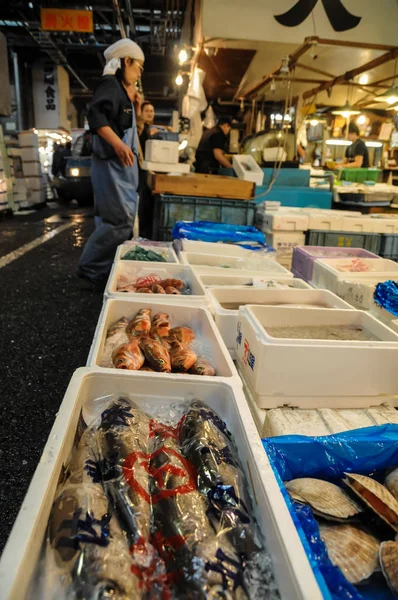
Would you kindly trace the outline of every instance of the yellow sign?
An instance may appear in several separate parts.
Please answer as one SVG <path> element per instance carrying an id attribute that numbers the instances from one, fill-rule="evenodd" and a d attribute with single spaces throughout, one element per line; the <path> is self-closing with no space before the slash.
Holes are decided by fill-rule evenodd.
<path id="1" fill-rule="evenodd" d="M 41 8 L 41 26 L 42 30 L 53 31 L 64 31 L 87 32 L 93 32 L 93 20 L 92 11 L 82 10 L 56 9 L 50 8 Z"/>

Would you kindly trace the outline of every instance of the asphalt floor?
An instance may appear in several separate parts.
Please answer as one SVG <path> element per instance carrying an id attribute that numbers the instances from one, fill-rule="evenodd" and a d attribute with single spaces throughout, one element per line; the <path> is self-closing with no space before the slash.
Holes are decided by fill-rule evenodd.
<path id="1" fill-rule="evenodd" d="M 71 226 L 0 269 L 0 486 L 0 552 L 4 547 L 40 457 L 71 376 L 77 368 L 85 365 L 103 300 L 103 293 L 78 279 L 74 273 L 84 244 L 94 227 L 93 210 L 51 204 L 51 208 L 47 207 L 29 214 L 1 219 L 0 224 L 0 259 L 46 233 L 70 222 Z"/>

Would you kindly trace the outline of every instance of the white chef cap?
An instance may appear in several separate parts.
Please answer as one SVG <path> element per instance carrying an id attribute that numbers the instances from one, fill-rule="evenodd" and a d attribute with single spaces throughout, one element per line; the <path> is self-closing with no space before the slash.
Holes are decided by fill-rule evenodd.
<path id="1" fill-rule="evenodd" d="M 119 40 L 107 48 L 104 52 L 106 63 L 103 73 L 103 75 L 114 75 L 121 66 L 121 58 L 128 57 L 137 60 L 144 61 L 145 57 L 141 48 L 133 41 L 130 39 L 124 38 Z"/>

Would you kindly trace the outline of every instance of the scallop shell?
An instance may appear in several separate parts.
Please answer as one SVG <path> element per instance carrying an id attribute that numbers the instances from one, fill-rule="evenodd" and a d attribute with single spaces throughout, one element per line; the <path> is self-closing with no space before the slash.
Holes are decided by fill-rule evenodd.
<path id="1" fill-rule="evenodd" d="M 325 544 L 332 564 L 339 567 L 348 581 L 353 584 L 357 584 L 368 579 L 379 566 L 379 549 L 380 543 L 376 538 L 357 527 L 351 525 L 327 524 L 320 524 L 319 527 L 321 538 Z"/>
<path id="2" fill-rule="evenodd" d="M 398 468 L 396 468 L 386 477 L 385 481 L 385 485 L 397 501 L 398 499 Z"/>
<path id="3" fill-rule="evenodd" d="M 398 531 L 398 502 L 386 487 L 369 477 L 363 475 L 351 473 L 345 473 L 347 478 L 343 481 L 377 514 L 396 531 Z"/>
<path id="4" fill-rule="evenodd" d="M 311 478 L 298 478 L 285 483 L 286 488 L 293 499 L 307 504 L 312 508 L 313 512 L 327 519 L 338 520 L 343 520 L 354 517 L 363 510 L 362 506 L 355 500 L 350 497 L 343 489 L 332 483 L 323 480 Z"/>
<path id="5" fill-rule="evenodd" d="M 380 546 L 379 557 L 382 571 L 389 586 L 395 595 L 398 595 L 398 541 L 385 541 Z"/>

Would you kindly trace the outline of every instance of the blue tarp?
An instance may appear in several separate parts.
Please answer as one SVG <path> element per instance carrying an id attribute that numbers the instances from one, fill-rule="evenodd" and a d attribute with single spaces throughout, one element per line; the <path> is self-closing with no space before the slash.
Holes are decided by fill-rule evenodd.
<path id="1" fill-rule="evenodd" d="M 191 222 L 183 221 L 178 221 L 173 228 L 172 233 L 174 239 L 184 239 L 209 242 L 221 242 L 241 245 L 243 247 L 254 250 L 262 250 L 267 249 L 265 237 L 264 233 L 252 226 L 244 226 L 206 221 L 195 221 Z"/>

